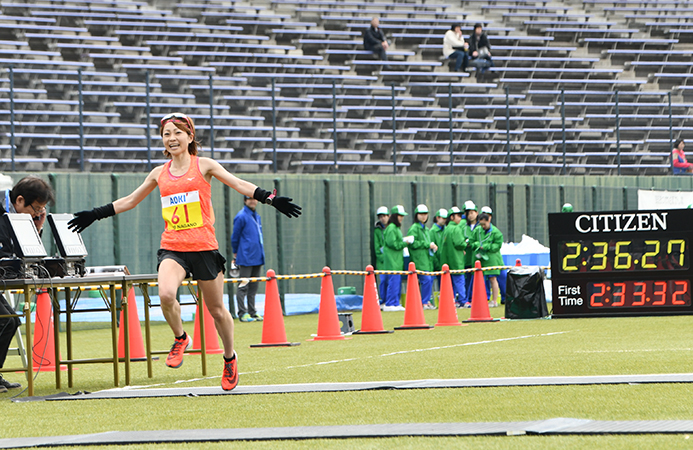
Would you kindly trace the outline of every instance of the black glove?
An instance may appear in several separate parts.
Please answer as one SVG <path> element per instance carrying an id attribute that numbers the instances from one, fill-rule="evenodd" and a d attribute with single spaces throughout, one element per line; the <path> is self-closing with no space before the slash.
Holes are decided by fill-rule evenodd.
<path id="1" fill-rule="evenodd" d="M 272 205 L 278 210 L 289 218 L 294 217 L 299 217 L 302 212 L 302 208 L 298 205 L 292 203 L 293 199 L 286 197 L 275 197 L 273 200 Z"/>
<path id="2" fill-rule="evenodd" d="M 107 217 L 113 216 L 116 214 L 114 208 L 113 203 L 109 203 L 109 204 L 89 210 L 81 211 L 74 214 L 74 218 L 68 222 L 68 228 L 74 232 L 81 233 L 96 220 L 100 220 Z"/>
<path id="3" fill-rule="evenodd" d="M 271 205 L 275 207 L 279 211 L 290 218 L 300 216 L 302 208 L 298 205 L 292 203 L 293 199 L 286 197 L 276 197 L 276 189 L 272 194 L 258 187 L 253 194 L 253 198 L 263 203 Z"/>

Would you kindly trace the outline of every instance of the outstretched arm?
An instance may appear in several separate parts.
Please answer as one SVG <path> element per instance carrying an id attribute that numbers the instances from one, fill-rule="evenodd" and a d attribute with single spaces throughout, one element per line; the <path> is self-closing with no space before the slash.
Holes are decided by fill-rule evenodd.
<path id="1" fill-rule="evenodd" d="M 158 167 L 153 169 L 141 185 L 130 194 L 113 202 L 114 209 L 116 214 L 130 210 L 136 206 L 154 190 L 157 186 L 157 179 L 163 167 Z"/>
<path id="2" fill-rule="evenodd" d="M 212 176 L 220 181 L 242 194 L 252 198 L 255 191 L 258 187 L 252 183 L 241 179 L 228 172 L 221 164 L 214 160 L 209 158 L 200 157 L 199 159 L 200 169 L 203 175 L 208 182 L 211 181 Z"/>
<path id="3" fill-rule="evenodd" d="M 200 164 L 200 170 L 207 181 L 211 181 L 212 177 L 219 179 L 220 181 L 242 194 L 255 199 L 262 203 L 269 204 L 273 206 L 282 213 L 288 217 L 298 217 L 301 213 L 301 207 L 293 203 L 293 199 L 286 197 L 276 197 L 276 189 L 273 193 L 264 190 L 249 182 L 236 177 L 230 173 L 216 161 L 209 158 L 199 158 Z"/>
<path id="4" fill-rule="evenodd" d="M 82 211 L 75 213 L 75 217 L 68 223 L 68 227 L 74 232 L 80 233 L 83 231 L 95 221 L 132 209 L 138 204 L 150 193 L 156 188 L 158 176 L 162 167 L 157 167 L 150 172 L 144 182 L 134 191 L 130 194 L 106 205 L 89 210 Z"/>

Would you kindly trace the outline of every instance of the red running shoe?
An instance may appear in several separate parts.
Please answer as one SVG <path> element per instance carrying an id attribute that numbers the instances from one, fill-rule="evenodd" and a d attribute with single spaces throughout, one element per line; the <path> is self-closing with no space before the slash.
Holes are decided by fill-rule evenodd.
<path id="1" fill-rule="evenodd" d="M 176 338 L 172 346 L 168 356 L 166 360 L 166 366 L 173 368 L 179 368 L 183 363 L 183 353 L 192 346 L 193 342 L 191 337 L 187 334 L 185 340 Z"/>
<path id="2" fill-rule="evenodd" d="M 235 357 L 232 361 L 228 362 L 224 360 L 224 366 L 221 385 L 223 390 L 228 391 L 233 390 L 237 386 L 239 378 L 237 368 L 237 364 L 238 356 L 234 350 L 234 355 Z"/>

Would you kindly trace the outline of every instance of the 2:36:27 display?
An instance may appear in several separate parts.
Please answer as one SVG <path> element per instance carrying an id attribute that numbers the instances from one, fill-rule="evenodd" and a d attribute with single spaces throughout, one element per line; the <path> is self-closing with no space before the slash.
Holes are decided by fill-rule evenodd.
<path id="1" fill-rule="evenodd" d="M 575 273 L 586 272 L 590 273 L 618 271 L 638 271 L 685 270 L 689 268 L 690 260 L 687 240 L 679 237 L 673 237 L 662 239 L 634 239 L 588 240 L 562 241 L 558 245 L 560 266 L 558 270 L 562 273 Z"/>

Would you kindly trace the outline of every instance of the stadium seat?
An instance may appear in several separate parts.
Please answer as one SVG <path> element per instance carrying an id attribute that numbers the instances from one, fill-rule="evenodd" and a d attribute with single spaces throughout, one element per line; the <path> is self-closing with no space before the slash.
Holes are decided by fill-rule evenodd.
<path id="1" fill-rule="evenodd" d="M 0 27 L 0 63 L 13 65 L 14 83 L 15 147 L 34 169 L 45 158 L 45 168 L 74 168 L 81 114 L 90 170 L 139 171 L 147 167 L 144 116 L 149 105 L 152 135 L 156 136 L 156 119 L 172 109 L 188 112 L 205 137 L 213 127 L 215 143 L 233 143 L 234 148 L 215 148 L 218 158 L 235 170 L 266 170 L 272 130 L 277 132 L 279 168 L 324 174 L 333 170 L 333 133 L 337 134 L 338 162 L 347 172 L 392 171 L 389 153 L 394 135 L 398 139 L 399 170 L 431 174 L 444 173 L 449 164 L 450 126 L 454 136 L 454 166 L 459 173 L 504 173 L 508 163 L 492 159 L 504 158 L 508 135 L 512 146 L 511 168 L 522 174 L 547 173 L 563 166 L 558 142 L 566 132 L 570 173 L 613 173 L 616 121 L 614 91 L 618 89 L 622 167 L 632 171 L 640 164 L 645 174 L 668 173 L 669 133 L 685 133 L 693 104 L 689 45 L 693 28 L 693 8 L 683 0 L 585 0 L 581 2 L 518 0 L 433 3 L 421 0 L 360 2 L 356 0 L 273 0 L 256 4 L 238 1 L 186 1 L 166 5 L 148 1 L 72 0 L 64 2 L 19 3 L 3 2 Z M 451 72 L 442 56 L 443 33 L 454 23 L 460 23 L 466 39 L 477 21 L 483 24 L 491 43 L 495 66 L 485 80 L 474 72 Z M 381 26 L 394 45 L 389 51 L 388 71 L 363 45 L 362 34 L 374 14 L 380 17 Z M 6 69 L 0 75 L 0 124 L 4 125 L 0 149 L 9 150 L 9 77 Z M 110 132 L 124 134 L 121 154 Z M 565 131 L 561 126 L 561 94 L 565 96 Z M 82 74 L 82 112 L 79 107 L 78 68 Z M 672 89 L 671 125 L 665 93 Z M 506 118 L 506 87 L 511 108 Z M 392 89 L 397 112 L 392 118 Z M 270 105 L 273 81 L 276 105 Z M 214 96 L 209 95 L 210 76 L 214 86 Z"/>

